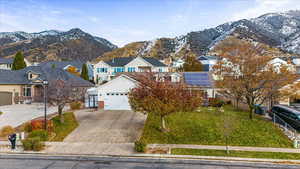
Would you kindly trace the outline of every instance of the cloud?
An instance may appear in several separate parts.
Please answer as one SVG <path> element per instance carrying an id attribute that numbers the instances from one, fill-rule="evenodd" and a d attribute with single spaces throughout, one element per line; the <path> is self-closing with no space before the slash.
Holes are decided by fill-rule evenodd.
<path id="1" fill-rule="evenodd" d="M 254 6 L 247 9 L 246 10 L 242 9 L 244 11 L 240 11 L 234 14 L 233 15 L 231 18 L 232 20 L 247 19 L 257 17 L 264 14 L 274 12 L 281 12 L 291 10 L 300 9 L 300 5 L 299 0 L 255 0 Z"/>

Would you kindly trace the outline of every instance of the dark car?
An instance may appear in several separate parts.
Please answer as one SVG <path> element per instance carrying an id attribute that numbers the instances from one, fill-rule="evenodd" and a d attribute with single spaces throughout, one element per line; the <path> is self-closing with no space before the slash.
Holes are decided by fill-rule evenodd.
<path id="1" fill-rule="evenodd" d="M 274 105 L 276 106 L 273 106 L 270 113 L 271 113 L 271 116 L 273 116 L 273 113 L 278 116 L 291 126 L 297 130 L 300 130 L 300 111 L 288 106 L 278 105 Z"/>

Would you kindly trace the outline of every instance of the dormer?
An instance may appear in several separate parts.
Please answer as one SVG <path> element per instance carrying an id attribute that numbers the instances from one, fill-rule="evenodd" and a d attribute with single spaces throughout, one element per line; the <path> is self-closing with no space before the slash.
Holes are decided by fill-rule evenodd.
<path id="1" fill-rule="evenodd" d="M 32 80 L 31 81 L 36 79 L 40 77 L 40 74 L 38 73 L 36 73 L 32 71 L 28 71 L 27 74 L 27 76 L 28 80 Z"/>

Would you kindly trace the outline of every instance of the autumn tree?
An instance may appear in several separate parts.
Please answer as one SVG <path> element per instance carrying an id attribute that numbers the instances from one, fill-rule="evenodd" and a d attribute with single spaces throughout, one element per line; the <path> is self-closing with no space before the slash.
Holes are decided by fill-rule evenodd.
<path id="1" fill-rule="evenodd" d="M 81 78 L 83 78 L 83 79 L 88 81 L 89 80 L 88 69 L 87 64 L 83 64 L 82 67 L 81 74 Z"/>
<path id="2" fill-rule="evenodd" d="M 249 118 L 252 119 L 255 105 L 260 105 L 279 95 L 279 90 L 281 87 L 294 81 L 295 77 L 293 69 L 287 65 L 274 66 L 271 62 L 272 58 L 269 54 L 268 47 L 261 44 L 254 44 L 245 40 L 230 38 L 217 47 L 221 58 L 214 67 L 214 73 L 217 78 L 216 87 L 219 88 L 221 93 L 226 93 L 225 96 L 229 96 L 232 99 L 237 99 L 248 105 L 249 111 Z"/>
<path id="3" fill-rule="evenodd" d="M 185 62 L 183 65 L 182 69 L 181 67 L 182 71 L 186 72 L 190 72 L 203 71 L 203 66 L 201 62 L 196 59 L 196 55 L 190 52 L 189 52 L 186 57 Z"/>
<path id="4" fill-rule="evenodd" d="M 164 77 L 159 78 L 151 73 L 147 73 L 142 75 L 138 75 L 136 78 L 138 82 L 138 86 L 130 91 L 129 96 L 129 101 L 132 109 L 138 112 L 147 113 L 152 113 L 155 115 L 160 117 L 161 125 L 161 130 L 164 132 L 169 130 L 166 128 L 165 117 L 173 113 L 178 112 L 184 112 L 193 111 L 199 107 L 201 103 L 202 99 L 202 95 L 198 90 L 191 91 L 186 85 L 182 83 L 172 83 L 171 81 L 164 79 Z"/>
<path id="5" fill-rule="evenodd" d="M 48 96 L 48 101 L 50 104 L 58 107 L 58 113 L 60 118 L 60 122 L 63 123 L 64 121 L 63 112 L 63 108 L 64 108 L 66 104 L 71 103 L 75 101 L 79 101 L 83 100 L 84 95 L 86 90 L 85 88 L 77 87 L 73 87 L 71 83 L 69 83 L 66 81 L 58 78 L 57 80 L 53 80 L 49 82 L 49 85 L 47 90 Z"/>
<path id="6" fill-rule="evenodd" d="M 23 53 L 19 51 L 20 52 L 17 52 L 14 58 L 14 60 L 12 66 L 12 70 L 17 70 L 24 69 L 26 67 L 26 63 L 25 62 Z"/>

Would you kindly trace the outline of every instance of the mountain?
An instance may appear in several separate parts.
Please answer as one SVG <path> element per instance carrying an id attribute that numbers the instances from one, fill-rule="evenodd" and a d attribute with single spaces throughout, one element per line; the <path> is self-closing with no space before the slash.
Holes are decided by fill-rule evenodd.
<path id="1" fill-rule="evenodd" d="M 178 58 L 184 57 L 188 51 L 191 51 L 197 55 L 210 54 L 216 45 L 232 36 L 241 39 L 246 39 L 258 43 L 262 43 L 268 45 L 273 48 L 278 48 L 277 53 L 280 55 L 287 55 L 300 54 L 300 11 L 287 11 L 289 12 L 275 13 L 271 13 L 263 15 L 257 18 L 249 19 L 244 19 L 233 22 L 225 23 L 214 28 L 206 29 L 201 31 L 191 32 L 185 35 L 173 38 L 161 38 L 150 41 L 136 42 L 126 45 L 122 48 L 115 49 L 111 52 L 105 53 L 101 58 L 106 58 L 118 56 L 127 56 L 131 55 L 156 57 L 162 59 L 167 57 Z"/>
<path id="2" fill-rule="evenodd" d="M 23 51 L 26 58 L 31 61 L 35 61 L 39 62 L 47 60 L 78 60 L 85 61 L 92 60 L 98 57 L 104 53 L 111 51 L 118 47 L 107 40 L 99 37 L 96 37 L 84 32 L 77 28 L 75 28 L 65 32 L 54 30 L 45 31 L 37 33 L 15 32 L 4 32 L 0 33 L 0 57 L 11 57 L 18 51 Z"/>

